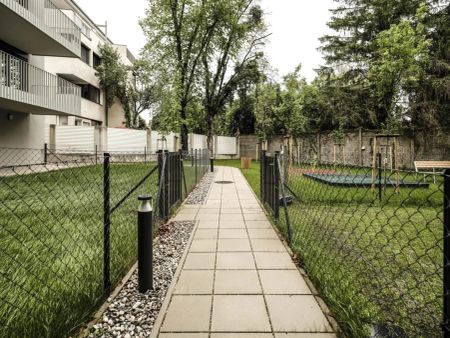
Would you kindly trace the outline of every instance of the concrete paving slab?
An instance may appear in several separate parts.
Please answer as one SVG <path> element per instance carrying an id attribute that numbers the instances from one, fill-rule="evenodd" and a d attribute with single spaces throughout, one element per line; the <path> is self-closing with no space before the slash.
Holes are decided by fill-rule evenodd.
<path id="1" fill-rule="evenodd" d="M 217 270 L 215 277 L 214 293 L 217 294 L 262 294 L 262 290 L 259 282 L 258 275 L 256 270 Z"/>
<path id="2" fill-rule="evenodd" d="M 282 294 L 286 295 L 303 294 L 311 294 L 311 290 L 309 288 L 301 275 L 295 270 L 260 270 L 259 273 L 261 281 L 262 286 L 265 294 Z"/>
<path id="3" fill-rule="evenodd" d="M 243 252 L 248 251 L 248 252 L 252 251 L 250 245 L 250 241 L 247 239 L 219 239 L 218 242 L 218 251 L 221 252 Z"/>
<path id="4" fill-rule="evenodd" d="M 216 269 L 223 269 L 228 270 L 237 269 L 239 270 L 256 269 L 253 257 L 251 253 L 241 252 L 217 252 L 217 260 Z"/>
<path id="5" fill-rule="evenodd" d="M 213 288 L 214 270 L 183 270 L 175 287 L 174 293 L 177 294 L 191 295 L 212 294 Z"/>
<path id="6" fill-rule="evenodd" d="M 263 296 L 236 295 L 225 296 L 219 295 L 221 296 L 214 296 L 213 312 L 212 317 L 212 331 L 237 332 L 243 332 L 247 331 L 254 332 L 270 332 L 271 328 L 265 305 Z"/>
<path id="7" fill-rule="evenodd" d="M 283 332 L 332 332 L 332 329 L 317 302 L 313 296 L 305 295 L 267 295 L 266 298 L 268 308 L 274 331 Z"/>
<path id="8" fill-rule="evenodd" d="M 162 332 L 185 332 L 208 331 L 209 329 L 210 315 L 212 296 L 186 296 L 174 295 L 169 306 L 167 313 L 161 328 Z"/>

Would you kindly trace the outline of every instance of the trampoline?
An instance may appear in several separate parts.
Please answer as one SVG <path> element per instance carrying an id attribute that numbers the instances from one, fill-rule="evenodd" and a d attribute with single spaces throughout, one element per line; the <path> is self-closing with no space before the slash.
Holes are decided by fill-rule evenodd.
<path id="1" fill-rule="evenodd" d="M 322 183 L 334 186 L 347 187 L 372 187 L 372 177 L 368 175 L 350 175 L 328 174 L 304 173 L 303 175 L 308 178 Z M 400 187 L 413 188 L 429 188 L 429 183 L 421 182 L 408 182 L 400 179 Z M 387 187 L 396 187 L 396 180 L 387 179 L 386 182 Z M 379 183 L 378 178 L 375 182 L 375 186 L 379 187 Z M 383 179 L 381 183 L 384 187 L 385 182 L 383 177 Z"/>

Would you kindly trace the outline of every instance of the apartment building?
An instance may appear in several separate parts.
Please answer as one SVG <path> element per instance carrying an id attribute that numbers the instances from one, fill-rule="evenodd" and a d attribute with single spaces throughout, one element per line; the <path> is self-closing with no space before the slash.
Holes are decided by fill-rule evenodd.
<path id="1" fill-rule="evenodd" d="M 49 126 L 53 124 L 58 125 L 88 126 L 105 126 L 105 110 L 103 93 L 100 89 L 98 80 L 95 75 L 95 68 L 101 61 L 98 49 L 100 44 L 112 43 L 105 35 L 73 0 L 0 0 L 0 148 L 41 148 L 48 139 Z M 123 125 L 124 115 L 122 107 L 118 101 L 110 111 L 110 127 L 119 127 Z M 135 59 L 125 46 L 117 45 L 124 62 L 131 64 Z"/>
<path id="2" fill-rule="evenodd" d="M 104 93 L 100 88 L 98 79 L 95 75 L 95 67 L 101 63 L 101 58 L 99 50 L 99 46 L 103 44 L 113 44 L 120 54 L 123 64 L 130 65 L 136 60 L 126 46 L 122 45 L 115 45 L 105 34 L 83 11 L 75 2 L 63 0 L 53 0 L 58 4 L 64 14 L 68 17 L 80 28 L 81 34 L 81 56 L 78 58 L 69 58 L 50 56 L 43 57 L 44 70 L 57 75 L 61 78 L 77 85 L 81 88 L 81 116 L 73 116 L 69 117 L 64 115 L 48 117 L 46 122 L 46 126 L 53 125 L 86 126 L 106 126 L 104 99 Z M 122 105 L 117 99 L 115 103 L 109 110 L 108 123 L 108 127 L 124 127 L 124 114 Z"/>

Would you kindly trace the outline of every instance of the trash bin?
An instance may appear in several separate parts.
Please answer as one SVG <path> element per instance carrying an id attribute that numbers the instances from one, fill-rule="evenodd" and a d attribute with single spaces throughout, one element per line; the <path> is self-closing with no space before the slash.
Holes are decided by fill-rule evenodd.
<path id="1" fill-rule="evenodd" d="M 241 168 L 244 169 L 249 169 L 251 164 L 251 158 L 247 157 L 242 157 L 241 160 Z"/>

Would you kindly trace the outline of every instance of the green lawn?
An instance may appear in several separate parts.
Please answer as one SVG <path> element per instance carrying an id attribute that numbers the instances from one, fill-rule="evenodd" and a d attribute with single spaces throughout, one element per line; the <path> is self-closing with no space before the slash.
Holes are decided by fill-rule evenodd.
<path id="1" fill-rule="evenodd" d="M 104 297 L 103 286 L 103 180 L 101 164 L 14 177 L 0 177 L 0 337 L 60 337 L 72 332 L 89 317 Z M 111 278 L 114 286 L 136 260 L 136 223 L 137 195 L 143 193 L 157 195 L 157 174 L 155 173 L 112 214 L 111 223 Z M 111 164 L 111 207 L 115 204 L 153 168 L 155 164 Z"/>
<path id="2" fill-rule="evenodd" d="M 379 202 L 377 189 L 352 187 L 346 188 L 327 185 L 304 177 L 301 172 L 312 168 L 304 167 L 292 167 L 289 174 L 288 185 L 300 199 L 289 206 L 289 216 L 293 229 L 293 240 L 292 247 L 337 318 L 347 336 L 360 337 L 369 335 L 369 323 L 400 326 L 409 337 L 441 337 L 440 325 L 442 316 L 442 213 L 442 183 L 433 184 L 427 189 L 402 188 L 398 194 L 391 188 L 386 189 Z M 259 194 L 259 165 L 253 162 L 251 170 L 242 170 L 255 192 Z M 346 175 L 371 174 L 369 169 L 327 168 Z M 287 234 L 284 213 L 280 209 L 280 220 L 277 225 L 283 234 Z M 239 161 L 217 161 L 217 165 L 240 166 Z M 419 178 L 402 172 L 402 178 L 413 182 Z"/>

